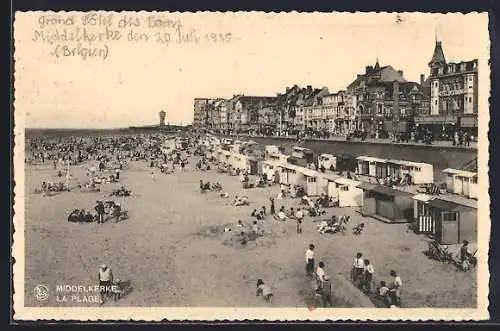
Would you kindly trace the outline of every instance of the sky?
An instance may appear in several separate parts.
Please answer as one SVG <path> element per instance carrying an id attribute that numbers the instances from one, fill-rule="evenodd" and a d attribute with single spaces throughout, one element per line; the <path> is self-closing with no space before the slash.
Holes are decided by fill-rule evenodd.
<path id="1" fill-rule="evenodd" d="M 187 124 L 193 120 L 193 100 L 197 97 L 230 97 L 235 94 L 272 96 L 284 91 L 286 86 L 298 85 L 327 86 L 331 92 L 342 90 L 378 58 L 380 65 L 391 65 L 397 70 L 403 70 L 405 79 L 418 82 L 421 72 L 428 76 L 428 64 L 432 55 L 436 38 L 442 42 L 446 58 L 448 62 L 479 59 L 480 110 L 488 108 L 489 72 L 488 61 L 489 55 L 488 14 L 400 14 L 399 24 L 396 14 L 299 14 L 229 13 L 177 14 L 157 13 L 157 18 L 181 23 L 183 31 L 195 30 L 202 40 L 197 44 L 177 44 L 173 41 L 167 45 L 158 43 L 156 33 L 174 33 L 174 28 L 150 28 L 145 26 L 147 13 L 141 15 L 132 13 L 113 14 L 113 24 L 125 15 L 140 18 L 143 26 L 134 28 L 136 34 L 147 33 L 151 38 L 146 42 L 128 42 L 125 37 L 131 29 L 122 27 L 123 40 L 96 43 L 92 47 L 108 48 L 106 59 L 96 57 L 84 59 L 80 56 L 54 56 L 50 54 L 58 45 L 76 47 L 76 43 L 56 42 L 52 44 L 35 39 L 35 32 L 53 33 L 57 30 L 75 31 L 76 25 L 53 25 L 45 13 L 17 13 L 14 25 L 15 49 L 15 114 L 23 117 L 21 123 L 30 128 L 114 128 L 158 124 L 158 111 L 166 110 L 168 123 Z M 231 33 L 231 42 L 209 42 L 204 36 L 211 33 Z M 75 24 L 80 24 L 81 14 L 72 12 L 64 14 L 75 18 Z M 91 32 L 102 32 L 104 28 L 85 27 Z M 120 29 L 114 25 L 108 29 Z"/>

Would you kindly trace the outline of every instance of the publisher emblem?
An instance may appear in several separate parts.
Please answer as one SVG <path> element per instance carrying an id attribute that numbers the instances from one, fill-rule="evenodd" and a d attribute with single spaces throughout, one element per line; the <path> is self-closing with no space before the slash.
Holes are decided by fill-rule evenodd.
<path id="1" fill-rule="evenodd" d="M 33 291 L 35 300 L 39 302 L 43 302 L 48 300 L 49 296 L 49 290 L 47 286 L 43 285 L 37 285 L 34 289 Z"/>

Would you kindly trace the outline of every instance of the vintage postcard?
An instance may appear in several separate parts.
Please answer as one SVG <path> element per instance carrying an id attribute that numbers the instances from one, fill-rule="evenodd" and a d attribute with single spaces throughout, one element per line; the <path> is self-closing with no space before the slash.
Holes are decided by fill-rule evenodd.
<path id="1" fill-rule="evenodd" d="M 13 263 L 15 320 L 115 320 L 168 321 L 263 320 L 269 321 L 384 320 L 482 320 L 488 318 L 488 253 L 490 229 L 488 159 L 488 136 L 490 83 L 488 13 L 453 14 L 396 13 L 132 12 L 37 12 L 15 12 L 15 129 L 14 169 L 15 183 Z"/>

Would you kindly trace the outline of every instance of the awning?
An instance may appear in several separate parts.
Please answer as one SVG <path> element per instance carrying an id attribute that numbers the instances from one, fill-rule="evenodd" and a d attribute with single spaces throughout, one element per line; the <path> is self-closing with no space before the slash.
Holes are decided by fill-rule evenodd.
<path id="1" fill-rule="evenodd" d="M 332 181 L 332 182 L 341 177 L 339 175 L 328 173 L 330 174 L 322 173 L 322 177 L 328 180 L 328 181 Z"/>
<path id="2" fill-rule="evenodd" d="M 413 197 L 413 195 L 407 192 L 402 191 L 393 189 L 385 186 L 377 185 L 369 183 L 362 183 L 356 186 L 356 187 L 360 188 L 366 191 L 376 192 L 377 193 L 388 196 L 400 196 Z"/>
<path id="3" fill-rule="evenodd" d="M 436 197 L 425 194 L 418 194 L 414 196 L 413 195 L 413 199 L 418 201 L 427 202 L 432 200 L 436 198 Z"/>
<path id="4" fill-rule="evenodd" d="M 352 180 L 342 177 L 335 179 L 335 183 L 336 183 L 348 186 L 351 185 L 353 185 L 357 187 L 357 185 L 361 184 L 361 182 L 353 180 Z"/>
<path id="5" fill-rule="evenodd" d="M 377 157 L 364 156 L 360 156 L 356 158 L 358 160 L 368 162 L 386 162 L 386 159 L 376 158 Z"/>
<path id="6" fill-rule="evenodd" d="M 315 171 L 310 169 L 302 169 L 304 170 L 300 170 L 303 174 L 309 177 L 316 177 L 318 173 L 318 172 Z"/>
<path id="7" fill-rule="evenodd" d="M 463 127 L 476 127 L 478 126 L 477 121 L 477 117 L 469 116 L 465 116 L 461 118 L 460 122 L 460 126 Z"/>
<path id="8" fill-rule="evenodd" d="M 439 209 L 447 211 L 451 211 L 460 206 L 460 205 L 453 202 L 442 200 L 438 198 L 431 200 L 428 204 L 433 207 Z"/>
<path id="9" fill-rule="evenodd" d="M 455 116 L 425 116 L 421 117 L 415 117 L 414 119 L 415 123 L 422 124 L 441 124 L 439 125 L 446 124 L 456 124 L 457 122 L 457 117 Z"/>

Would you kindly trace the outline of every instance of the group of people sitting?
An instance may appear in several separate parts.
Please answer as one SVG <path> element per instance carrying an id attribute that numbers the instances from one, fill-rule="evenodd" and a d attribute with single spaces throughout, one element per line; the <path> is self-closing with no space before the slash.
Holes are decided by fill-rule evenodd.
<path id="1" fill-rule="evenodd" d="M 203 156 L 203 158 L 199 160 L 196 164 L 196 169 L 200 171 L 207 171 L 211 169 L 211 168 L 206 159 Z"/>
<path id="2" fill-rule="evenodd" d="M 343 215 L 340 217 L 333 215 L 330 219 L 321 221 L 321 223 L 317 226 L 317 230 L 320 234 L 331 233 L 341 233 L 346 234 L 346 226 L 350 219 L 350 216 L 347 216 Z"/>
<path id="3" fill-rule="evenodd" d="M 69 187 L 63 182 L 60 181 L 56 183 L 52 182 L 47 182 L 43 181 L 41 185 L 41 191 L 38 192 L 42 192 L 44 193 L 53 192 L 58 192 L 69 191 Z"/>
<path id="4" fill-rule="evenodd" d="M 399 186 L 412 185 L 412 178 L 410 174 L 406 173 L 401 176 L 394 175 L 390 176 L 388 176 L 383 179 L 379 179 L 379 184 L 392 187 L 393 186 Z"/>
<path id="5" fill-rule="evenodd" d="M 316 204 L 317 205 L 323 208 L 339 207 L 339 201 L 337 197 L 333 198 L 334 197 L 329 197 L 327 194 L 321 193 L 321 195 L 317 198 L 315 202 Z"/>
<path id="6" fill-rule="evenodd" d="M 301 204 L 309 206 L 308 207 L 308 211 L 310 216 L 314 217 L 319 216 L 327 214 L 326 213 L 323 206 L 317 200 L 315 201 L 310 198 L 306 195 L 301 198 Z"/>
<path id="7" fill-rule="evenodd" d="M 251 214 L 251 217 L 255 217 L 258 220 L 264 220 L 265 218 L 266 213 L 266 209 L 264 205 L 259 212 L 257 209 L 254 209 Z"/>
<path id="8" fill-rule="evenodd" d="M 108 176 L 96 177 L 91 179 L 91 181 L 97 184 L 111 183 L 115 183 L 119 182 L 119 176 L 117 179 L 117 176 L 112 174 Z"/>
<path id="9" fill-rule="evenodd" d="M 132 192 L 131 190 L 127 189 L 123 186 L 120 187 L 120 188 L 113 190 L 110 194 L 111 196 L 126 197 L 130 196 Z"/>
<path id="10" fill-rule="evenodd" d="M 100 188 L 97 186 L 95 182 L 91 181 L 88 182 L 82 185 L 78 185 L 78 186 L 82 192 L 100 192 Z"/>
<path id="11" fill-rule="evenodd" d="M 221 183 L 219 182 L 214 182 L 212 185 L 208 180 L 207 182 L 203 182 L 203 180 L 200 180 L 200 191 L 201 193 L 205 193 L 207 191 L 221 191 L 223 188 Z"/>
<path id="12" fill-rule="evenodd" d="M 282 183 L 281 185 L 280 183 L 280 191 L 278 195 L 278 199 L 281 199 L 286 197 L 289 196 L 292 198 L 301 198 L 305 196 L 306 196 L 305 190 L 304 190 L 303 186 L 299 185 L 286 185 Z"/>
<path id="13" fill-rule="evenodd" d="M 219 162 L 217 166 L 218 172 L 222 173 L 226 173 L 230 175 L 231 176 L 237 176 L 242 172 L 238 169 L 234 168 L 230 165 Z"/>
<path id="14" fill-rule="evenodd" d="M 69 215 L 67 219 L 69 222 L 84 223 L 89 223 L 93 222 L 97 220 L 97 216 L 96 215 L 92 215 L 90 211 L 85 211 L 85 209 L 74 209 Z"/>
<path id="15" fill-rule="evenodd" d="M 232 203 L 233 206 L 241 206 L 250 205 L 250 203 L 247 196 L 242 196 L 240 197 L 236 195 Z"/>

